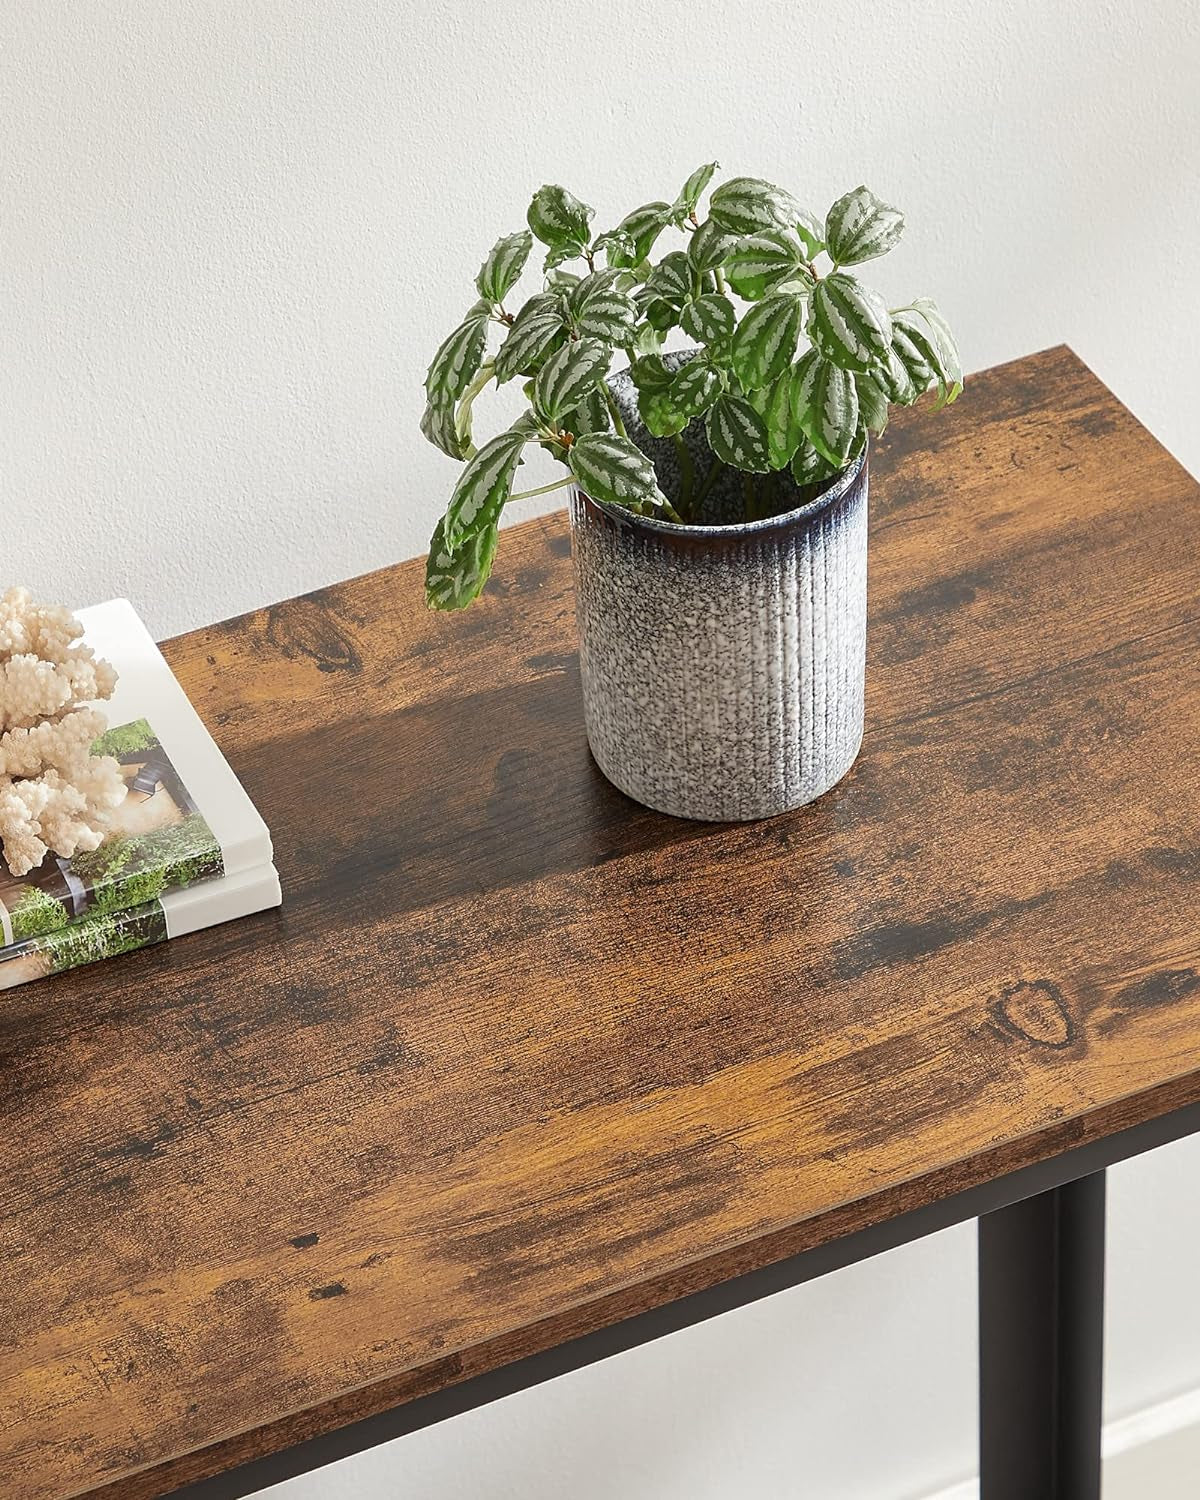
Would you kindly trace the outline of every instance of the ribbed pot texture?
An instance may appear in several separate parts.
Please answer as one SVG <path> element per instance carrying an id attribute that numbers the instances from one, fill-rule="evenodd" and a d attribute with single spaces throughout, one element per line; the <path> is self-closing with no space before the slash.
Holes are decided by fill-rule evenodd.
<path id="1" fill-rule="evenodd" d="M 865 674 L 868 468 L 866 453 L 823 494 L 806 506 L 764 521 L 732 525 L 679 526 L 642 518 L 574 491 L 570 507 L 586 728 L 593 755 L 608 779 L 638 802 L 677 816 L 720 822 L 769 817 L 807 803 L 833 787 L 851 767 L 862 741 Z M 655 460 L 661 485 L 674 487 L 677 473 L 674 449 L 649 437 L 636 418 L 632 388 L 618 376 L 612 382 L 632 437 Z M 698 434 L 689 429 L 688 442 L 702 464 Z"/>

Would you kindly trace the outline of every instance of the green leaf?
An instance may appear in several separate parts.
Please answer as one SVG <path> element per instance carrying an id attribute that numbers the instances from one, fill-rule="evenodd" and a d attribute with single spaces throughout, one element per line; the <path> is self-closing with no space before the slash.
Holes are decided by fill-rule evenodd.
<path id="1" fill-rule="evenodd" d="M 713 175 L 719 168 L 719 162 L 712 162 L 701 166 L 689 176 L 674 205 L 675 215 L 686 217 L 696 211 L 700 198 L 710 182 Z"/>
<path id="2" fill-rule="evenodd" d="M 498 539 L 498 518 L 476 530 L 455 550 L 446 545 L 444 534 L 446 517 L 439 521 L 431 541 L 426 577 L 426 600 L 430 608 L 447 611 L 465 608 L 479 595 L 490 574 Z"/>
<path id="3" fill-rule="evenodd" d="M 631 376 L 640 393 L 645 392 L 660 392 L 669 389 L 675 374 L 668 369 L 660 355 L 651 354 L 634 360 L 630 368 Z"/>
<path id="4" fill-rule="evenodd" d="M 710 293 L 702 296 L 684 306 L 680 322 L 683 331 L 700 343 L 711 344 L 730 337 L 736 324 L 736 313 L 733 303 L 725 296 L 719 293 Z"/>
<path id="5" fill-rule="evenodd" d="M 466 458 L 470 448 L 469 441 L 458 432 L 454 404 L 428 402 L 420 422 L 420 428 L 426 438 L 450 457 L 461 460 Z"/>
<path id="6" fill-rule="evenodd" d="M 664 334 L 647 322 L 643 322 L 638 328 L 633 341 L 629 347 L 630 357 L 639 357 L 657 353 L 661 350 L 664 340 Z"/>
<path id="7" fill-rule="evenodd" d="M 500 304 L 519 278 L 532 249 L 532 236 L 527 230 L 499 239 L 484 261 L 476 278 L 476 286 L 481 298 L 492 305 Z"/>
<path id="8" fill-rule="evenodd" d="M 677 404 L 670 389 L 664 390 L 650 390 L 639 393 L 638 408 L 642 421 L 651 435 L 660 438 L 670 437 L 681 431 L 688 425 L 690 418 Z"/>
<path id="9" fill-rule="evenodd" d="M 709 411 L 706 421 L 706 433 L 712 453 L 724 463 L 747 472 L 767 472 L 770 467 L 768 439 L 764 420 L 748 401 L 740 397 L 726 394 L 719 398 Z"/>
<path id="10" fill-rule="evenodd" d="M 758 300 L 770 291 L 790 280 L 799 279 L 811 286 L 812 276 L 807 265 L 806 252 L 796 237 L 787 231 L 767 230 L 740 240 L 736 249 L 726 262 L 725 273 L 732 289 L 745 300 Z"/>
<path id="11" fill-rule="evenodd" d="M 804 209 L 799 209 L 794 226 L 804 245 L 809 260 L 812 260 L 826 248 L 826 228 L 824 223 L 819 217 Z"/>
<path id="12" fill-rule="evenodd" d="M 795 294 L 774 294 L 749 308 L 733 336 L 731 351 L 732 368 L 743 388 L 748 390 L 769 384 L 790 365 L 795 354 L 803 318 L 803 302 Z"/>
<path id="13" fill-rule="evenodd" d="M 594 242 L 594 250 L 598 252 L 604 250 L 609 267 L 627 269 L 637 264 L 634 240 L 628 233 L 620 230 L 612 230 L 600 235 Z"/>
<path id="14" fill-rule="evenodd" d="M 722 390 L 721 379 L 715 370 L 702 359 L 688 360 L 676 373 L 669 388 L 669 394 L 677 409 L 690 421 L 708 409 Z"/>
<path id="15" fill-rule="evenodd" d="M 784 370 L 766 390 L 766 400 L 762 412 L 767 433 L 769 462 L 772 469 L 782 469 L 788 464 L 803 438 L 803 433 L 797 418 L 796 404 L 793 395 L 793 387 L 799 369 L 798 365 Z"/>
<path id="16" fill-rule="evenodd" d="M 666 502 L 659 488 L 652 463 L 631 441 L 616 434 L 586 434 L 572 445 L 568 454 L 569 466 L 581 488 L 592 500 L 605 501 L 632 509 L 657 508 Z"/>
<path id="17" fill-rule="evenodd" d="M 891 351 L 895 361 L 903 371 L 908 381 L 908 390 L 905 396 L 894 398 L 906 405 L 912 405 L 937 379 L 936 370 L 930 358 L 929 342 L 925 337 L 916 340 L 898 313 L 893 320 L 893 330 Z"/>
<path id="18" fill-rule="evenodd" d="M 884 362 L 891 342 L 891 319 L 882 299 L 845 272 L 835 272 L 818 282 L 812 297 L 812 315 L 808 331 L 814 343 L 826 358 L 850 370 L 868 370 Z"/>
<path id="19" fill-rule="evenodd" d="M 853 376 L 850 372 L 824 358 L 814 348 L 799 361 L 793 388 L 793 396 L 796 406 L 796 421 L 817 450 L 836 468 L 844 467 L 853 448 L 858 428 L 858 398 Z"/>
<path id="20" fill-rule="evenodd" d="M 796 220 L 797 207 L 790 195 L 774 185 L 759 179 L 740 177 L 726 182 L 713 192 L 709 207 L 710 217 L 728 232 L 739 235 L 751 235 L 765 229 L 786 228 Z"/>
<path id="21" fill-rule="evenodd" d="M 661 232 L 672 220 L 672 206 L 664 202 L 658 201 L 641 206 L 625 216 L 611 233 L 622 236 L 632 244 L 632 251 L 628 265 L 636 265 L 645 260 Z"/>
<path id="22" fill-rule="evenodd" d="M 551 249 L 567 250 L 577 255 L 588 242 L 590 223 L 594 210 L 557 185 L 545 185 L 534 194 L 527 215 L 527 222 L 534 235 Z"/>
<path id="23" fill-rule="evenodd" d="M 568 308 L 576 329 L 582 334 L 602 339 L 611 344 L 625 344 L 631 336 L 637 321 L 637 309 L 630 295 L 617 289 L 616 283 L 625 274 L 615 267 L 591 273 L 581 280 L 571 293 Z"/>
<path id="24" fill-rule="evenodd" d="M 542 361 L 565 337 L 565 316 L 561 298 L 553 294 L 542 294 L 532 298 L 521 308 L 495 358 L 496 383 L 501 384 L 515 376 L 535 373 Z"/>
<path id="25" fill-rule="evenodd" d="M 686 254 L 682 251 L 674 251 L 667 254 L 651 272 L 644 283 L 643 291 L 647 302 L 659 299 L 669 302 L 678 309 L 691 294 L 693 281 Z"/>
<path id="26" fill-rule="evenodd" d="M 600 387 L 592 388 L 577 407 L 562 419 L 562 428 L 577 437 L 587 433 L 606 432 L 612 429 L 611 413 Z M 556 456 L 561 456 L 561 450 L 556 450 Z"/>
<path id="27" fill-rule="evenodd" d="M 830 210 L 826 222 L 826 240 L 829 254 L 838 265 L 858 264 L 884 254 L 898 242 L 903 232 L 904 218 L 899 210 L 882 202 L 864 186 L 860 186 L 839 199 Z"/>
<path id="28" fill-rule="evenodd" d="M 650 302 L 645 311 L 645 317 L 649 325 L 661 336 L 665 336 L 677 323 L 680 315 L 680 307 L 678 303 L 659 298 Z"/>
<path id="29" fill-rule="evenodd" d="M 486 303 L 479 303 L 440 345 L 427 372 L 425 388 L 431 404 L 443 406 L 458 401 L 480 367 L 485 347 L 490 310 Z"/>
<path id="30" fill-rule="evenodd" d="M 956 400 L 963 387 L 963 373 L 957 343 L 946 321 L 931 298 L 918 298 L 913 302 L 911 311 L 920 316 L 928 327 L 932 352 L 935 356 L 934 368 L 941 389 L 939 405 L 949 404 Z"/>
<path id="31" fill-rule="evenodd" d="M 538 413 L 553 424 L 574 407 L 607 375 L 612 356 L 611 347 L 596 338 L 568 342 L 548 359 L 536 378 L 533 396 L 533 404 Z"/>
<path id="32" fill-rule="evenodd" d="M 896 331 L 893 322 L 893 342 L 889 347 L 885 361 L 871 373 L 891 403 L 910 405 L 920 396 L 921 390 L 916 389 L 905 365 L 901 359 L 895 345 Z"/>
<path id="33" fill-rule="evenodd" d="M 500 434 L 481 447 L 464 469 L 452 494 L 444 520 L 443 540 L 452 551 L 460 550 L 464 541 L 480 529 L 496 521 L 511 490 L 513 478 L 524 446 L 529 439 L 527 431 L 511 430 Z"/>
<path id="34" fill-rule="evenodd" d="M 687 253 L 688 264 L 694 272 L 709 271 L 722 264 L 740 244 L 739 239 L 720 228 L 712 219 L 707 219 L 689 238 Z"/>
<path id="35" fill-rule="evenodd" d="M 796 482 L 801 486 L 817 483 L 833 476 L 837 471 L 837 466 L 830 463 L 811 443 L 807 438 L 802 436 L 791 461 L 791 471 Z"/>
<path id="36" fill-rule="evenodd" d="M 876 372 L 855 373 L 854 379 L 858 398 L 860 425 L 879 435 L 886 429 L 889 412 L 889 397 Z"/>

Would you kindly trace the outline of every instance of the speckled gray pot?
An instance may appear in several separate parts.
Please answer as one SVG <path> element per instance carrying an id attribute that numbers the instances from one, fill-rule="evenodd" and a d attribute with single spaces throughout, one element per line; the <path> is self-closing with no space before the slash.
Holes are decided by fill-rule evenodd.
<path id="1" fill-rule="evenodd" d="M 868 464 L 865 452 L 830 488 L 806 506 L 750 524 L 683 526 L 642 518 L 574 491 L 570 506 L 586 727 L 591 750 L 602 771 L 619 789 L 648 806 L 676 816 L 721 821 L 768 817 L 809 802 L 834 786 L 850 769 L 862 741 L 865 668 Z M 654 459 L 661 487 L 671 494 L 679 471 L 673 447 L 650 437 L 639 421 L 628 375 L 611 381 L 632 439 Z M 709 515 L 740 512 L 741 495 L 713 493 Z M 685 438 L 700 464 L 706 457 L 702 430 L 694 423 Z"/>

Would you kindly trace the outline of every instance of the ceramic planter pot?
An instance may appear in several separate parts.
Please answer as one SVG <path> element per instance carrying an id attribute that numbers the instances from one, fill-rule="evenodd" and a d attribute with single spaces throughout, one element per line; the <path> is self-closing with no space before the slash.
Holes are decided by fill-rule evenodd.
<path id="1" fill-rule="evenodd" d="M 809 802 L 833 787 L 853 765 L 863 734 L 866 621 L 868 460 L 865 451 L 826 491 L 807 503 L 760 522 L 683 526 L 642 518 L 574 490 L 570 506 L 586 728 L 591 750 L 601 770 L 618 788 L 645 805 L 677 816 L 721 822 L 769 817 Z M 627 374 L 610 381 L 631 437 L 654 460 L 662 489 L 672 494 L 678 482 L 679 462 L 672 444 L 651 438 L 636 416 L 636 393 Z M 744 513 L 739 475 L 709 495 L 703 519 Z M 694 467 L 702 474 L 712 462 L 699 423 L 684 435 Z"/>

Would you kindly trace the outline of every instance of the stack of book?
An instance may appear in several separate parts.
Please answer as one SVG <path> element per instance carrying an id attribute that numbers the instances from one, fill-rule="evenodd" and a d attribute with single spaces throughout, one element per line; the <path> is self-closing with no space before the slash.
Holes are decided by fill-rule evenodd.
<path id="1" fill-rule="evenodd" d="M 50 854 L 38 869 L 17 880 L 0 864 L 0 990 L 280 905 L 281 896 L 268 829 L 212 739 L 133 607 L 123 599 L 79 612 L 86 642 L 118 669 L 119 683 L 106 711 L 110 728 L 94 748 L 120 762 L 128 791 L 100 847 L 66 861 Z"/>

